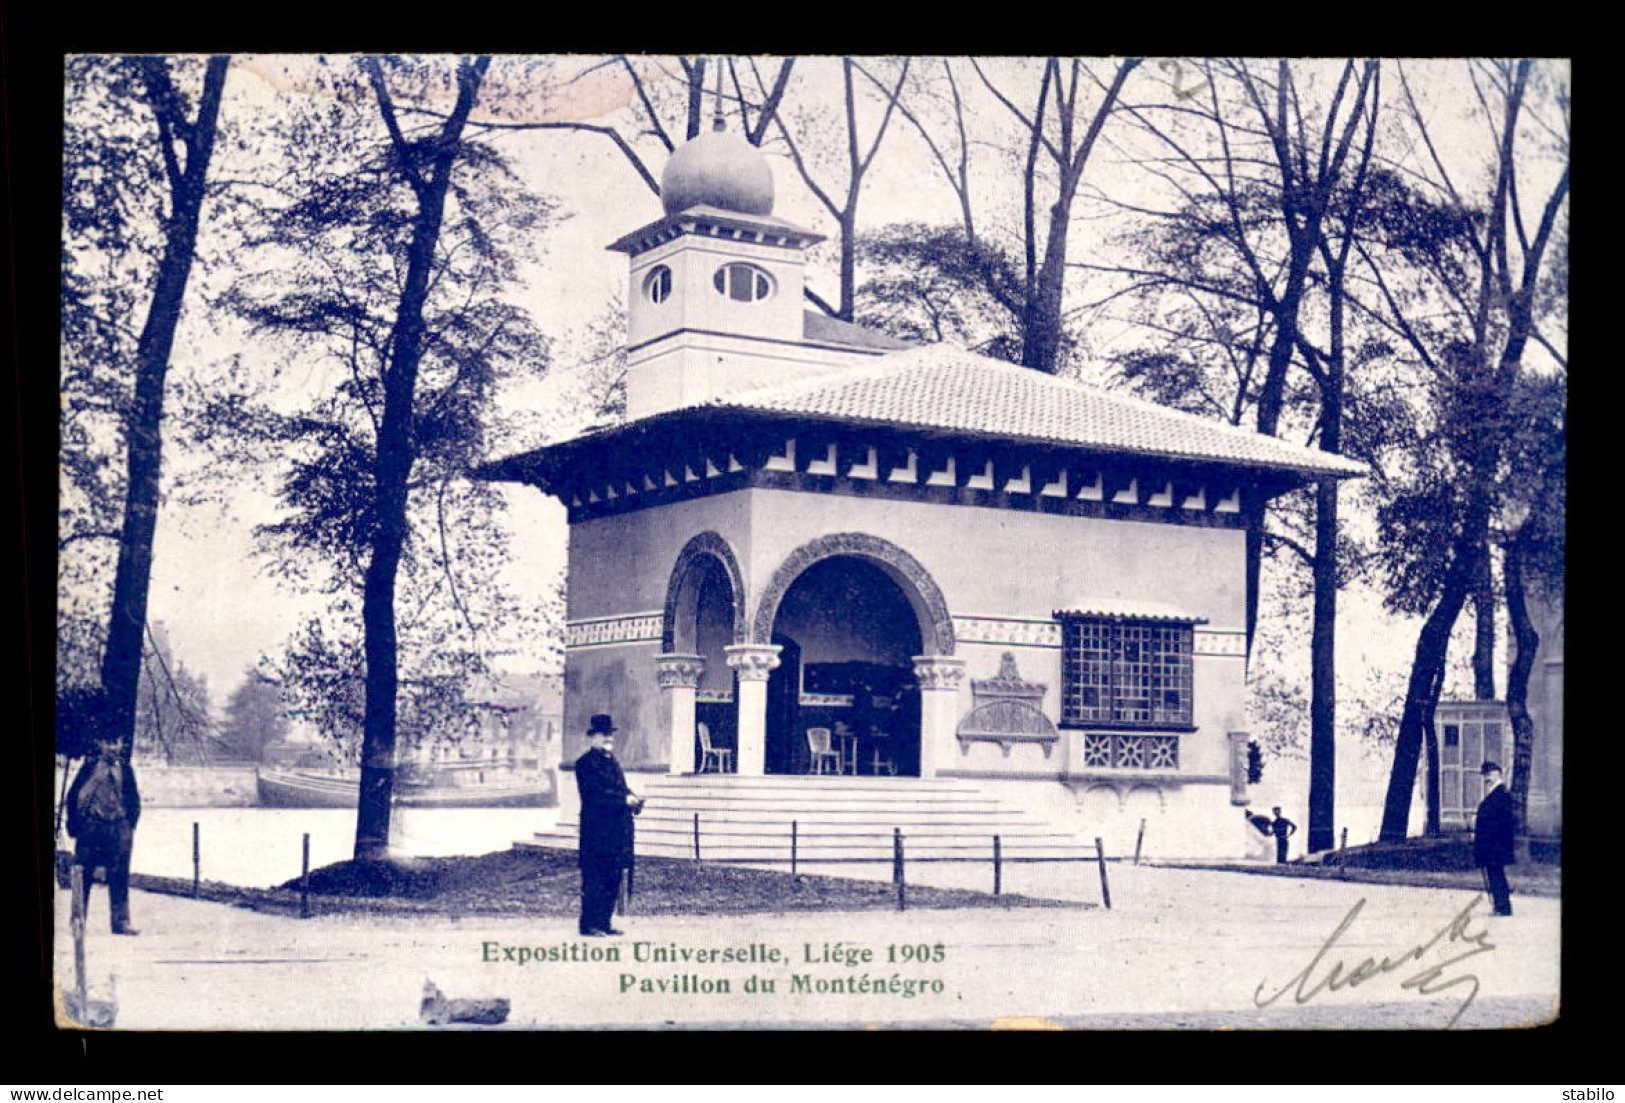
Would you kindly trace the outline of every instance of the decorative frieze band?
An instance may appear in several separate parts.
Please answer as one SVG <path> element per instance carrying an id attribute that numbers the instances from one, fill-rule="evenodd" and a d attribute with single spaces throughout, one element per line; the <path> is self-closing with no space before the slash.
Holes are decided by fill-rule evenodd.
<path id="1" fill-rule="evenodd" d="M 961 642 L 1059 649 L 1061 645 L 1061 627 L 1058 621 L 1047 619 L 1040 620 L 981 616 L 954 616 L 953 621 L 956 639 Z"/>
<path id="2" fill-rule="evenodd" d="M 662 635 L 663 612 L 657 610 L 609 617 L 591 618 L 568 622 L 566 626 L 566 650 L 572 650 L 630 645 L 650 642 L 659 643 Z"/>
<path id="3" fill-rule="evenodd" d="M 1196 625 L 1194 629 L 1193 654 L 1197 656 L 1245 658 L 1246 652 L 1246 636 L 1244 630 L 1234 629 L 1215 629 Z"/>
<path id="4" fill-rule="evenodd" d="M 1043 511 L 1230 528 L 1241 525 L 1239 478 L 1218 473 L 1190 474 L 1153 461 L 1112 460 L 1073 454 L 1069 458 L 1033 449 L 1012 452 L 985 447 L 908 443 L 891 434 L 858 441 L 814 432 L 773 437 L 744 447 L 731 436 L 702 441 L 686 439 L 654 451 L 646 449 L 620 456 L 613 470 L 603 465 L 585 466 L 579 480 L 560 484 L 557 491 L 576 515 L 597 516 L 756 485 L 783 485 L 768 476 L 806 476 L 817 490 L 847 493 L 853 484 L 873 484 L 857 493 L 937 501 L 935 492 L 952 491 L 949 500 L 959 503 L 1039 508 Z"/>

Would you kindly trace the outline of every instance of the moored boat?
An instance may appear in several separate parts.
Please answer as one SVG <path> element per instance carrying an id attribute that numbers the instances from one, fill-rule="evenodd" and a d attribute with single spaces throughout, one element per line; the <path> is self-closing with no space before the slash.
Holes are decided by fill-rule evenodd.
<path id="1" fill-rule="evenodd" d="M 556 799 L 550 774 L 528 775 L 489 764 L 438 765 L 427 771 L 404 769 L 395 781 L 394 802 L 397 806 L 427 808 L 516 807 L 551 807 Z M 358 803 L 359 773 L 355 770 L 276 769 L 263 767 L 256 772 L 260 805 L 272 807 L 355 807 Z"/>

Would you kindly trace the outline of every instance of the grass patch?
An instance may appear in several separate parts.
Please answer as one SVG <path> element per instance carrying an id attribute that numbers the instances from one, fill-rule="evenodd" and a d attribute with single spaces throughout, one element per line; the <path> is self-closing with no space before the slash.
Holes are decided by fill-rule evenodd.
<path id="1" fill-rule="evenodd" d="M 1468 870 L 1438 869 L 1367 868 L 1352 866 L 1341 869 L 1334 865 L 1318 865 L 1300 862 L 1281 864 L 1254 864 L 1179 862 L 1177 867 L 1307 879 L 1336 880 L 1357 883 L 1478 891 L 1487 891 L 1482 872 L 1475 868 Z M 1556 866 L 1531 864 L 1507 868 L 1508 879 L 1514 895 L 1561 897 L 1561 870 Z"/>
<path id="2" fill-rule="evenodd" d="M 397 914 L 451 916 L 489 915 L 575 917 L 580 905 L 580 876 L 575 851 L 524 848 L 471 857 L 424 858 L 368 863 L 349 860 L 310 871 L 309 902 L 313 914 Z M 635 915 L 737 914 L 896 908 L 896 889 L 889 883 L 754 869 L 665 858 L 639 858 L 630 910 Z M 974 891 L 908 886 L 907 903 L 910 908 L 1085 907 L 1089 905 L 1008 894 L 997 896 Z M 300 910 L 300 880 L 296 878 L 272 889 L 252 889 L 206 882 L 199 889 L 200 898 L 283 914 Z M 192 893 L 189 879 L 132 876 L 134 887 L 186 896 Z"/>

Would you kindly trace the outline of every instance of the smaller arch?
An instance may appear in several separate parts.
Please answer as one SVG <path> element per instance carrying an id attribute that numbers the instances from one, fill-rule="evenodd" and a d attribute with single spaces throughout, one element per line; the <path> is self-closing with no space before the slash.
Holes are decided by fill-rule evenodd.
<path id="1" fill-rule="evenodd" d="M 1124 808 L 1124 795 L 1116 786 L 1108 784 L 1094 784 L 1083 790 L 1081 803 L 1085 812 L 1092 815 L 1120 813 Z M 1100 804 L 1105 804 L 1107 808 L 1101 809 Z"/>
<path id="2" fill-rule="evenodd" d="M 954 655 L 955 639 L 952 621 L 945 599 L 926 568 L 906 550 L 884 539 L 864 533 L 835 533 L 816 538 L 793 550 L 777 568 L 758 600 L 751 628 L 754 643 L 770 642 L 779 606 L 792 584 L 814 563 L 836 556 L 848 556 L 872 562 L 897 584 L 918 618 L 924 654 L 936 656 Z"/>
<path id="3" fill-rule="evenodd" d="M 669 578 L 662 619 L 662 652 L 669 653 L 675 650 L 676 622 L 680 596 L 691 575 L 706 557 L 715 560 L 721 567 L 731 590 L 730 596 L 733 615 L 732 644 L 747 643 L 742 573 L 736 556 L 725 538 L 709 529 L 694 536 L 680 550 Z"/>
<path id="4" fill-rule="evenodd" d="M 1133 811 L 1143 807 L 1160 814 L 1166 811 L 1166 797 L 1160 786 L 1136 785 L 1130 788 L 1123 799 L 1124 810 Z"/>

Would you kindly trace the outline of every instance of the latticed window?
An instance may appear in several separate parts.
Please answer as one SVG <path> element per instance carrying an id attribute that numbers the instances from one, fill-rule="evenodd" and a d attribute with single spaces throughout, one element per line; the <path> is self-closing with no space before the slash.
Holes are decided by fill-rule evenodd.
<path id="1" fill-rule="evenodd" d="M 1090 768 L 1159 769 L 1178 769 L 1178 737 L 1157 735 L 1127 735 L 1103 733 L 1087 733 L 1084 737 L 1084 766 Z"/>
<path id="2" fill-rule="evenodd" d="M 1080 727 L 1093 723 L 1135 724 L 1149 726 L 1190 725 L 1192 714 L 1192 626 L 1187 623 L 1167 623 L 1087 617 L 1063 617 L 1063 684 L 1062 723 Z"/>

